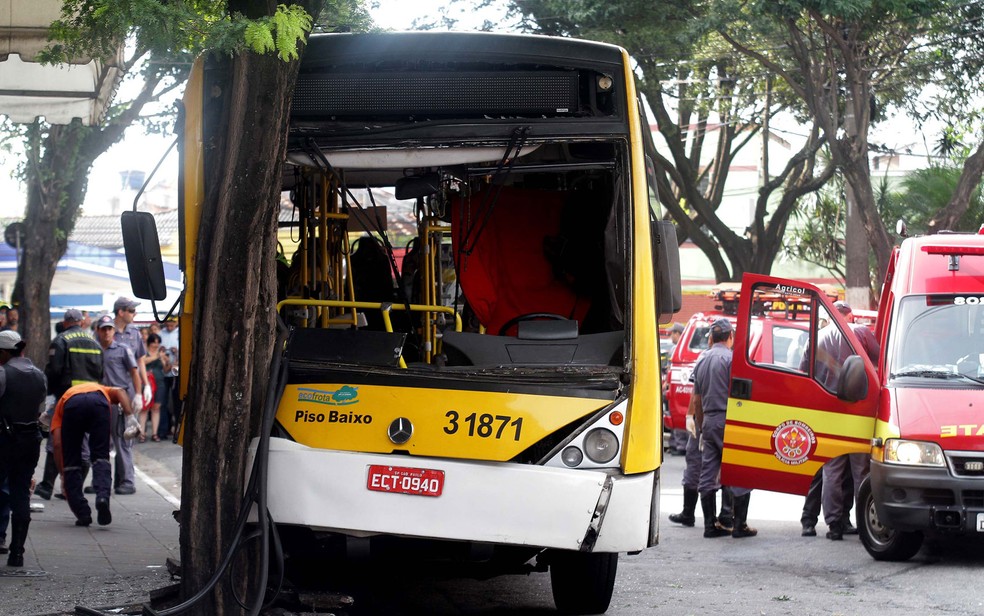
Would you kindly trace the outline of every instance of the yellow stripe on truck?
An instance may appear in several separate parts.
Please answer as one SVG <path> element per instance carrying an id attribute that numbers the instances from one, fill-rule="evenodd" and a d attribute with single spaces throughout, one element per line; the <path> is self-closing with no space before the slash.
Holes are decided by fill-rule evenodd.
<path id="1" fill-rule="evenodd" d="M 407 452 L 413 455 L 496 461 L 507 461 L 558 429 L 589 415 L 611 403 L 606 400 L 559 396 L 370 385 L 349 385 L 341 383 L 288 385 L 285 390 L 277 414 L 277 420 L 296 442 L 314 448 L 375 453 Z M 411 438 L 404 444 L 394 444 L 387 435 L 388 426 L 400 417 L 410 421 L 413 427 Z"/>
<path id="2" fill-rule="evenodd" d="M 771 451 L 775 426 L 751 427 L 753 426 L 729 424 L 726 428 L 728 447 L 740 447 Z M 826 459 L 857 452 L 858 442 L 845 440 L 820 434 L 817 438 L 817 445 L 814 456 Z"/>
<path id="3" fill-rule="evenodd" d="M 874 429 L 874 420 L 870 417 L 855 416 L 831 411 L 793 407 L 729 398 L 728 417 L 729 422 L 741 422 L 766 426 L 771 430 L 783 422 L 796 419 L 807 425 L 814 433 L 849 438 L 871 439 Z"/>
<path id="4" fill-rule="evenodd" d="M 764 453 L 747 451 L 725 447 L 722 460 L 724 464 L 751 467 L 751 468 L 796 474 L 812 477 L 822 466 L 821 462 L 807 461 L 799 465 L 791 466 L 780 461 L 773 455 Z"/>

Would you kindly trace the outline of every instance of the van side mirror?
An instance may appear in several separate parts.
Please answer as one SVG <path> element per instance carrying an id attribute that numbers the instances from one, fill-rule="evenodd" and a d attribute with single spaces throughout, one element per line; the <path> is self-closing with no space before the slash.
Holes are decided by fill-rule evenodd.
<path id="1" fill-rule="evenodd" d="M 653 220 L 651 224 L 651 239 L 654 258 L 657 310 L 659 322 L 666 323 L 670 321 L 673 315 L 682 309 L 682 292 L 680 266 L 679 247 L 674 226 L 671 221 Z"/>
<path id="2" fill-rule="evenodd" d="M 837 398 L 851 402 L 856 402 L 867 397 L 868 389 L 868 379 L 863 360 L 859 355 L 852 355 L 845 360 L 842 367 L 838 384 Z"/>
<path id="3" fill-rule="evenodd" d="M 128 271 L 134 296 L 139 298 L 157 301 L 164 300 L 167 295 L 166 282 L 155 218 L 148 212 L 125 211 L 121 216 L 121 224 Z"/>

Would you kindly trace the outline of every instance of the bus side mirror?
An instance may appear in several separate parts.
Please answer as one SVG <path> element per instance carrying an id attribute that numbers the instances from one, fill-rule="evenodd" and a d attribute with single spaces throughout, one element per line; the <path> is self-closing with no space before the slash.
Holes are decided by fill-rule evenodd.
<path id="1" fill-rule="evenodd" d="M 651 224 L 651 234 L 654 262 L 658 320 L 662 323 L 668 323 L 674 314 L 680 311 L 682 307 L 682 293 L 679 252 L 679 247 L 674 226 L 671 221 L 653 220 Z"/>
<path id="2" fill-rule="evenodd" d="M 139 298 L 157 301 L 164 300 L 167 295 L 165 276 L 155 218 L 148 212 L 125 211 L 121 216 L 121 224 L 128 271 L 134 296 Z"/>
<path id="3" fill-rule="evenodd" d="M 868 389 L 868 379 L 862 358 L 858 355 L 852 355 L 846 359 L 842 367 L 840 377 L 838 383 L 838 389 L 837 394 L 838 398 L 851 402 L 856 402 L 867 397 Z"/>

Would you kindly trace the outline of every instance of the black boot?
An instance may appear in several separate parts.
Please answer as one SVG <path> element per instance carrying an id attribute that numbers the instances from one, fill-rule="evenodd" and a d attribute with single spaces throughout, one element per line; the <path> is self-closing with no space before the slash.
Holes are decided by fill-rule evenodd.
<path id="1" fill-rule="evenodd" d="M 734 525 L 732 533 L 732 538 L 737 538 L 752 537 L 757 535 L 757 530 L 748 526 L 746 522 L 750 498 L 750 493 L 740 496 L 734 497 Z"/>
<path id="2" fill-rule="evenodd" d="M 15 520 L 11 519 L 11 540 L 7 562 L 7 566 L 14 567 L 22 567 L 24 563 L 24 547 L 27 537 L 30 520 Z"/>
<path id="3" fill-rule="evenodd" d="M 706 538 L 713 538 L 725 536 L 731 533 L 722 527 L 715 517 L 716 509 L 716 491 L 713 491 L 700 495 L 702 510 L 704 518 L 704 532 L 703 536 Z"/>
<path id="4" fill-rule="evenodd" d="M 722 489 L 722 503 L 718 519 L 721 526 L 730 532 L 734 527 L 734 496 L 730 487 L 723 486 Z"/>
<path id="5" fill-rule="evenodd" d="M 678 514 L 669 514 L 669 521 L 692 528 L 695 524 L 695 512 L 696 504 L 699 498 L 699 494 L 696 489 L 688 488 L 684 488 L 684 499 L 683 510 Z"/>

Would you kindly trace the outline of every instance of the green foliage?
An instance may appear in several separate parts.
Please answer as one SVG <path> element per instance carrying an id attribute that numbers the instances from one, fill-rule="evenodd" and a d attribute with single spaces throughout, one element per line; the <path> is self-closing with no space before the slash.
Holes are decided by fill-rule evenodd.
<path id="1" fill-rule="evenodd" d="M 939 210 L 946 206 L 954 193 L 962 172 L 962 167 L 954 164 L 943 164 L 917 170 L 909 174 L 903 179 L 891 205 L 884 213 L 883 218 L 887 224 L 893 225 L 900 218 L 905 220 L 911 233 L 925 233 L 928 228 L 928 223 Z M 984 199 L 980 185 L 971 195 L 968 209 L 952 231 L 976 232 L 984 218 Z"/>
<path id="2" fill-rule="evenodd" d="M 248 47 L 254 51 L 261 54 L 276 52 L 279 57 L 285 61 L 298 59 L 297 47 L 299 42 L 304 42 L 307 33 L 311 31 L 313 19 L 303 8 L 296 5 L 287 6 L 280 3 L 272 16 L 247 21 L 244 25 L 244 39 Z"/>
<path id="3" fill-rule="evenodd" d="M 790 258 L 814 264 L 822 267 L 840 280 L 844 279 L 845 248 L 844 237 L 846 210 L 843 182 L 839 180 L 832 182 L 822 190 L 814 195 L 812 203 L 801 204 L 792 217 L 796 222 L 788 234 L 787 240 L 784 245 L 784 253 Z"/>
<path id="4" fill-rule="evenodd" d="M 62 18 L 53 24 L 51 30 L 52 43 L 42 56 L 43 60 L 50 63 L 64 62 L 78 57 L 115 57 L 123 41 L 133 41 L 138 48 L 170 56 L 181 55 L 187 60 L 207 51 L 234 53 L 250 50 L 260 53 L 275 53 L 285 61 L 298 58 L 297 45 L 304 41 L 316 22 L 300 4 L 279 4 L 271 14 L 252 18 L 230 9 L 227 0 L 187 0 L 170 2 L 163 0 L 66 0 L 63 7 Z M 327 3 L 318 24 L 320 31 L 337 30 L 366 30 L 371 24 L 364 0 L 332 0 Z"/>

